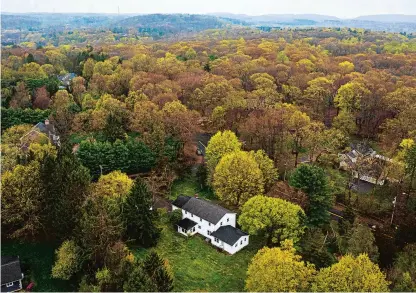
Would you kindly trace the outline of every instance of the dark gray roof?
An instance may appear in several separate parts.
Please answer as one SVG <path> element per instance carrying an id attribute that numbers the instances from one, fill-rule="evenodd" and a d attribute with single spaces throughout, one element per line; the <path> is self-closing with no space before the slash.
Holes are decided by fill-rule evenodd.
<path id="1" fill-rule="evenodd" d="M 234 213 L 218 205 L 212 203 L 206 200 L 198 198 L 186 196 L 179 196 L 177 200 L 175 200 L 172 204 L 176 206 L 180 207 L 184 210 L 189 212 L 209 222 L 214 224 L 214 225 L 218 223 L 223 216 L 228 213 Z M 180 206 L 176 205 L 179 204 Z"/>
<path id="2" fill-rule="evenodd" d="M 22 279 L 22 275 L 19 258 L 16 256 L 1 256 L 1 284 L 9 283 L 18 280 Z"/>
<path id="3" fill-rule="evenodd" d="M 188 230 L 192 228 L 196 225 L 197 225 L 197 223 L 193 221 L 188 218 L 185 218 L 180 221 L 179 221 L 177 225 L 180 227 L 186 229 L 184 230 Z"/>
<path id="4" fill-rule="evenodd" d="M 353 151 L 351 151 L 347 153 L 348 156 L 352 158 L 356 158 L 356 156 Z"/>
<path id="5" fill-rule="evenodd" d="M 185 196 L 179 195 L 177 199 L 171 203 L 173 204 L 171 205 L 175 205 L 177 207 L 182 208 L 184 204 L 188 202 L 190 198 L 189 196 Z"/>
<path id="6" fill-rule="evenodd" d="M 372 154 L 374 151 L 370 146 L 368 142 L 364 141 L 356 143 L 351 143 L 350 145 L 352 149 L 354 149 L 360 153 L 365 156 Z"/>
<path id="7" fill-rule="evenodd" d="M 211 237 L 212 236 L 219 239 L 232 246 L 243 236 L 249 235 L 239 229 L 229 225 L 226 226 L 222 226 L 217 230 L 215 232 L 211 233 Z"/>
<path id="8" fill-rule="evenodd" d="M 35 128 L 39 129 L 39 131 L 49 136 L 49 134 L 56 134 L 54 126 L 51 124 L 46 125 L 45 123 L 41 122 L 40 122 L 35 125 Z"/>
<path id="9" fill-rule="evenodd" d="M 355 179 L 353 183 L 352 184 L 351 189 L 357 192 L 357 193 L 364 194 L 372 192 L 375 186 L 375 184 L 361 180 L 362 179 Z"/>

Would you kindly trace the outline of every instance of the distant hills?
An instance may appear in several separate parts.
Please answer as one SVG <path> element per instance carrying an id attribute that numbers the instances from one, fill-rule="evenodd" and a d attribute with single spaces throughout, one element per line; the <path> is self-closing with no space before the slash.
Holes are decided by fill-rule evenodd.
<path id="1" fill-rule="evenodd" d="M 2 12 L 1 22 L 2 30 L 26 30 L 30 31 L 51 30 L 65 30 L 85 28 L 106 28 L 121 33 L 127 33 L 129 28 L 136 28 L 140 33 L 155 37 L 162 37 L 168 34 L 173 34 L 185 32 L 196 32 L 208 29 L 216 29 L 231 25 L 247 26 L 263 28 L 288 27 L 350 27 L 397 32 L 416 32 L 416 15 L 398 15 L 394 14 L 361 16 L 353 19 L 341 19 L 333 16 L 314 14 L 280 14 L 254 15 L 223 13 L 214 13 L 202 15 L 192 14 L 109 14 L 74 13 L 63 14 L 59 13 L 36 13 L 26 14 L 6 13 Z"/>
<path id="2" fill-rule="evenodd" d="M 391 14 L 384 14 L 382 15 L 376 15 L 360 16 L 356 18 L 353 19 L 358 20 L 367 21 L 384 22 L 391 22 L 389 23 L 401 22 L 416 23 L 416 15 L 411 15 Z"/>
<path id="3" fill-rule="evenodd" d="M 212 13 L 208 15 L 214 15 L 219 17 L 223 17 L 235 19 L 239 19 L 247 21 L 270 22 L 292 22 L 298 20 L 308 20 L 317 22 L 321 22 L 327 20 L 341 20 L 338 18 L 333 16 L 314 14 L 275 14 L 259 15 L 255 16 L 242 14 L 222 13 Z"/>
<path id="4" fill-rule="evenodd" d="M 116 26 L 124 28 L 128 28 L 132 27 L 141 30 L 149 28 L 167 33 L 188 32 L 203 31 L 201 30 L 220 28 L 225 25 L 225 21 L 217 17 L 208 15 L 184 14 L 148 14 L 144 15 L 140 15 L 126 18 L 113 24 Z"/>
<path id="5" fill-rule="evenodd" d="M 230 18 L 239 19 L 246 21 L 259 22 L 274 22 L 278 23 L 285 22 L 295 22 L 301 20 L 308 20 L 316 22 L 335 21 L 355 21 L 353 20 L 362 21 L 387 22 L 391 23 L 398 22 L 403 22 L 416 23 L 416 15 L 389 14 L 360 16 L 355 18 L 345 19 L 327 15 L 313 14 L 278 14 L 256 15 L 237 14 L 227 13 L 223 13 L 211 13 L 208 15 L 214 15 L 214 16 Z"/>

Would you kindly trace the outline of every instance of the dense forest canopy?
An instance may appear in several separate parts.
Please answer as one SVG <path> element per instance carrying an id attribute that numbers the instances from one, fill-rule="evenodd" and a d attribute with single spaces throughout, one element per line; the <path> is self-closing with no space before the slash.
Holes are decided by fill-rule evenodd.
<path id="1" fill-rule="evenodd" d="M 241 290 L 364 291 L 380 290 L 415 291 L 416 281 L 414 260 L 405 261 L 414 254 L 416 220 L 416 40 L 413 35 L 348 28 L 261 28 L 238 26 L 212 16 L 154 15 L 120 19 L 113 15 L 114 27 L 105 29 L 28 30 L 21 33 L 21 43 L 2 47 L 1 66 L 2 146 L 2 238 L 8 243 L 56 243 L 55 262 L 48 272 L 53 278 L 70 281 L 79 291 L 142 291 Z M 173 231 L 179 216 L 153 207 L 157 201 L 165 207 L 181 193 L 195 193 L 239 213 L 238 224 L 250 234 L 250 247 L 232 256 L 225 256 L 199 239 L 185 241 Z M 217 268 L 204 268 L 211 279 L 189 284 L 189 278 L 202 271 L 188 271 L 203 265 L 205 253 L 224 270 L 237 268 L 242 274 L 218 274 Z M 360 187 L 360 178 L 375 179 L 364 192 Z M 35 16 L 19 24 L 27 26 L 39 26 Z M 344 171 L 339 168 L 348 155 L 355 158 Z M 84 23 L 107 21 L 75 18 Z M 155 23 L 149 31 L 141 23 Z M 208 137 L 206 143 L 201 143 L 200 135 Z M 197 256 L 198 262 L 186 263 Z M 199 249 L 193 258 L 187 256 Z"/>

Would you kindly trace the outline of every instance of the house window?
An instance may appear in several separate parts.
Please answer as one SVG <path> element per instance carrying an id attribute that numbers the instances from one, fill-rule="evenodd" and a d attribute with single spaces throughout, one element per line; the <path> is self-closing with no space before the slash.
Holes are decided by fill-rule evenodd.
<path id="1" fill-rule="evenodd" d="M 207 234 L 210 235 L 211 235 L 211 231 L 207 231 Z"/>
<path id="2" fill-rule="evenodd" d="M 247 238 L 244 238 L 244 241 L 247 241 Z"/>
<path id="3" fill-rule="evenodd" d="M 185 233 L 186 233 L 186 231 L 183 227 L 182 229 L 182 232 Z"/>
<path id="4" fill-rule="evenodd" d="M 12 282 L 8 283 L 6 283 L 6 287 L 12 287 L 14 283 Z"/>
<path id="5" fill-rule="evenodd" d="M 195 228 L 194 226 L 192 231 L 195 232 Z"/>
<path id="6" fill-rule="evenodd" d="M 191 214 L 191 217 L 193 217 L 193 214 Z"/>
<path id="7" fill-rule="evenodd" d="M 187 214 L 187 211 L 185 211 L 185 214 Z"/>
<path id="8" fill-rule="evenodd" d="M 229 222 L 229 218 L 227 218 L 227 222 Z"/>
<path id="9" fill-rule="evenodd" d="M 209 223 L 209 226 L 211 226 L 211 223 Z"/>
<path id="10" fill-rule="evenodd" d="M 243 241 L 241 239 L 240 244 L 241 246 L 243 242 Z"/>
<path id="11" fill-rule="evenodd" d="M 238 245 L 238 243 L 236 243 L 235 246 L 236 248 Z"/>
<path id="12" fill-rule="evenodd" d="M 200 219 L 201 223 L 203 221 L 201 217 Z"/>
<path id="13" fill-rule="evenodd" d="M 220 241 L 216 238 L 214 238 L 215 242 L 219 242 Z"/>
<path id="14" fill-rule="evenodd" d="M 201 226 L 198 226 L 198 229 L 201 229 Z"/>
<path id="15" fill-rule="evenodd" d="M 220 223 L 221 227 L 223 223 L 221 221 Z"/>

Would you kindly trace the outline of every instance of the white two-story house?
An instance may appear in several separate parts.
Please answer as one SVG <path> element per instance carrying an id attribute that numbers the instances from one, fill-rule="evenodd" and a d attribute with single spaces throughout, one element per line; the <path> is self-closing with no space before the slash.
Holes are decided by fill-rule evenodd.
<path id="1" fill-rule="evenodd" d="M 236 226 L 236 214 L 220 206 L 200 198 L 180 195 L 176 200 L 172 202 L 172 210 L 181 209 L 182 211 L 182 219 L 177 225 L 178 232 L 186 236 L 191 236 L 197 233 L 201 234 L 209 240 L 211 244 L 226 251 L 231 254 L 233 254 L 249 244 L 249 235 L 234 226 Z"/>

